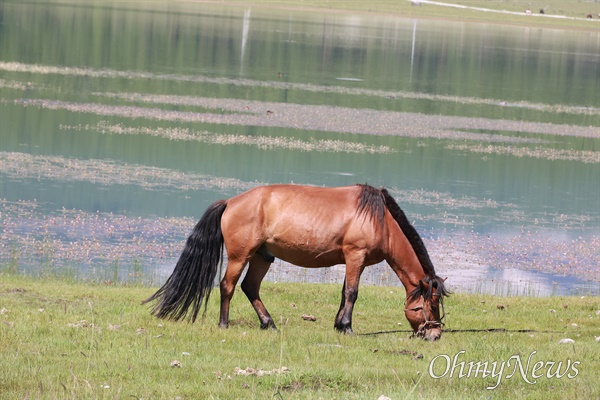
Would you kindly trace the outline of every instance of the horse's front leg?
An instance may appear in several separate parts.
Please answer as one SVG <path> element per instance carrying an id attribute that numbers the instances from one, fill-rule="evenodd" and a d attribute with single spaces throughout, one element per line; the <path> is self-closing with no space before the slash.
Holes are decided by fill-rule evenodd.
<path id="1" fill-rule="evenodd" d="M 358 296 L 358 289 L 360 277 L 364 268 L 362 265 L 358 267 L 353 267 L 349 264 L 346 265 L 346 275 L 342 292 L 342 298 L 339 310 L 334 325 L 335 329 L 342 333 L 351 334 L 353 333 L 352 326 L 352 315 L 355 302 Z"/>

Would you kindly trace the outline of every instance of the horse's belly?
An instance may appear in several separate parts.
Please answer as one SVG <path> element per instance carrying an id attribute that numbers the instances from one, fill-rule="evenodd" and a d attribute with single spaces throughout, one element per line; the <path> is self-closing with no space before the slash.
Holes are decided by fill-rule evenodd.
<path id="1" fill-rule="evenodd" d="M 292 264 L 304 267 L 316 268 L 321 267 L 327 267 L 339 264 L 343 264 L 345 261 L 341 248 L 325 248 L 311 247 L 309 242 L 304 246 L 296 244 L 293 246 L 287 246 L 280 243 L 265 243 L 266 250 L 275 257 Z"/>

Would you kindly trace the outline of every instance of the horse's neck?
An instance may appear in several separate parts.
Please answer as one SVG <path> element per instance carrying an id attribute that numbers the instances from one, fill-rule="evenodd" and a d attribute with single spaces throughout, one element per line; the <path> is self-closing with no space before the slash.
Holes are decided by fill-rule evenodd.
<path id="1" fill-rule="evenodd" d="M 387 261 L 398 277 L 408 292 L 419 285 L 419 281 L 425 277 L 425 273 L 416 253 L 408 240 L 398 225 L 394 223 L 390 230 Z"/>

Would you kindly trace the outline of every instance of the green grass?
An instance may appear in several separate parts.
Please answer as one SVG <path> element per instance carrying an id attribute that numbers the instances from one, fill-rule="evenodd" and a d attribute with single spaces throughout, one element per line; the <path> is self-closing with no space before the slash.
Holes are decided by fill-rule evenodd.
<path id="1" fill-rule="evenodd" d="M 600 27 L 598 20 L 598 14 L 600 10 L 600 0 L 547 0 L 543 1 L 521 0 L 435 0 L 440 2 L 487 9 L 522 13 L 522 15 L 505 14 L 468 9 L 464 9 L 426 4 L 419 6 L 412 6 L 409 0 L 372 0 L 366 1 L 344 0 L 253 0 L 249 2 L 241 2 L 237 0 L 218 1 L 219 4 L 250 4 L 272 8 L 309 9 L 317 9 L 388 14 L 407 17 L 416 17 L 449 19 L 467 21 L 474 21 L 560 28 L 588 29 L 597 31 Z M 529 8 L 533 14 L 538 14 L 540 9 L 545 9 L 545 15 L 554 15 L 574 18 L 585 19 L 588 14 L 592 14 L 595 21 L 551 18 L 534 15 L 525 15 L 525 10 Z"/>
<path id="2" fill-rule="evenodd" d="M 413 6 L 409 0 L 254 0 L 247 1 L 235 0 L 209 0 L 199 2 L 181 1 L 168 3 L 169 7 L 179 7 L 189 12 L 193 12 L 210 4 L 262 8 L 270 10 L 302 10 L 310 12 L 317 10 L 332 12 L 369 13 L 376 15 L 392 15 L 410 18 L 425 18 L 444 19 L 530 26 L 598 31 L 600 27 L 598 16 L 600 12 L 600 0 L 446 0 L 435 0 L 439 2 L 493 10 L 515 12 L 523 15 L 517 15 L 458 8 L 428 4 Z M 157 0 L 129 0 L 125 1 L 107 0 L 93 0 L 85 2 L 102 6 L 111 5 L 128 8 L 133 7 L 165 8 L 165 2 Z M 63 4 L 79 4 L 82 0 L 48 0 L 51 2 Z M 540 8 L 545 10 L 545 17 L 538 16 Z M 525 10 L 529 8 L 534 15 L 525 15 Z M 560 16 L 569 18 L 549 18 L 548 15 Z M 592 21 L 586 19 L 587 14 L 592 14 Z"/>
<path id="3" fill-rule="evenodd" d="M 231 327 L 227 330 L 217 329 L 218 294 L 213 295 L 204 321 L 195 324 L 157 320 L 139 303 L 157 288 L 77 283 L 0 274 L 0 391 L 2 399 L 53 398 L 284 398 L 355 398 L 376 399 L 383 394 L 393 399 L 416 398 L 499 398 L 558 399 L 567 397 L 600 398 L 600 344 L 594 340 L 600 333 L 600 299 L 596 297 L 565 297 L 535 298 L 456 294 L 447 300 L 447 329 L 501 328 L 558 331 L 545 333 L 445 333 L 439 342 L 432 343 L 410 338 L 408 333 L 398 332 L 370 335 L 361 334 L 409 328 L 402 312 L 404 293 L 402 288 L 363 286 L 354 313 L 355 336 L 340 335 L 333 330 L 333 319 L 339 305 L 340 285 L 265 283 L 262 297 L 278 324 L 280 331 L 261 331 L 253 310 L 241 292 L 237 292 L 232 304 Z M 579 361 L 576 377 L 547 378 L 545 374 L 534 383 L 527 383 L 517 371 L 511 378 L 505 379 L 516 366 L 515 358 L 495 390 L 486 390 L 498 380 L 490 377 L 457 377 L 458 371 L 435 380 L 428 371 L 433 359 L 433 375 L 444 374 L 445 356 L 452 357 L 462 350 L 459 361 L 487 362 L 499 364 L 519 355 L 525 367 L 530 354 L 533 363 L 562 362 L 561 373 L 567 369 L 567 362 Z M 289 368 L 284 374 L 236 375 L 236 368 L 268 371 Z M 304 321 L 300 316 L 306 313 L 316 316 L 317 322 Z M 574 339 L 575 344 L 558 344 L 565 336 Z M 180 361 L 181 367 L 170 367 L 174 360 Z"/>

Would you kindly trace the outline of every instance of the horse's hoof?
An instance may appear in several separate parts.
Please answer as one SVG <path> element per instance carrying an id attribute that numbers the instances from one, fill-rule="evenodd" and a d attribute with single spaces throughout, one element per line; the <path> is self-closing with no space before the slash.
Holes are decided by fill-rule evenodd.
<path id="1" fill-rule="evenodd" d="M 340 327 L 336 326 L 335 329 L 340 333 L 349 335 L 353 335 L 354 333 L 351 327 L 349 326 L 344 327 Z"/>
<path id="2" fill-rule="evenodd" d="M 265 330 L 269 329 L 270 328 L 275 331 L 277 331 L 278 330 L 276 326 L 273 321 L 270 321 L 266 323 L 261 323 L 260 328 L 260 329 Z"/>

